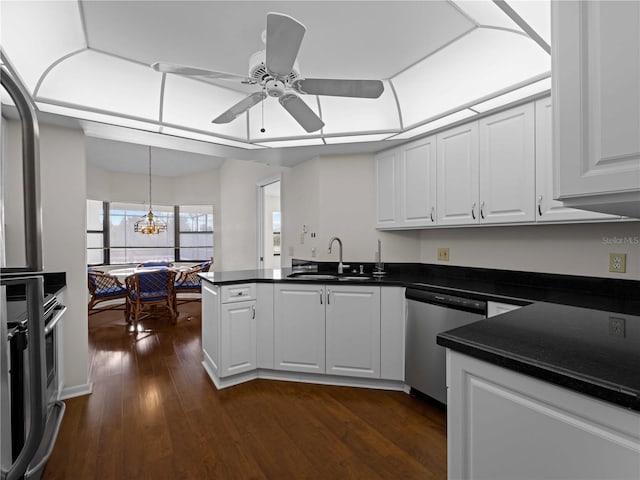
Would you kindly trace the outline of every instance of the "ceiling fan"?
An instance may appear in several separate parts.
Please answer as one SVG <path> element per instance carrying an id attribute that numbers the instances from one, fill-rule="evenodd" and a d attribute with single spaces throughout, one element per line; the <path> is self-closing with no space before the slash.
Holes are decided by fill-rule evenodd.
<path id="1" fill-rule="evenodd" d="M 153 69 L 159 72 L 223 80 L 239 81 L 244 84 L 260 85 L 262 89 L 250 95 L 231 107 L 213 120 L 212 123 L 221 124 L 228 123 L 262 101 L 268 96 L 276 97 L 287 112 L 309 133 L 320 130 L 325 124 L 296 93 L 303 94 L 369 98 L 378 98 L 385 88 L 380 80 L 361 80 L 306 78 L 300 77 L 296 59 L 306 28 L 292 17 L 278 13 L 267 13 L 266 36 L 263 32 L 263 40 L 266 44 L 266 49 L 255 53 L 251 56 L 248 76 L 234 74 L 160 62 L 150 65 Z"/>

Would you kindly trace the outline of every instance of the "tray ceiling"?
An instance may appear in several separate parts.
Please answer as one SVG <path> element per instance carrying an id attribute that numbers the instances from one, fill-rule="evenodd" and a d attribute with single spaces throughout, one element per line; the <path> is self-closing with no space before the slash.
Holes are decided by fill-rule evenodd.
<path id="1" fill-rule="evenodd" d="M 198 140 L 253 153 L 290 146 L 321 146 L 413 138 L 458 120 L 550 89 L 550 10 L 548 1 L 330 1 L 124 1 L 1 1 L 0 39 L 3 51 L 32 94 L 40 110 L 101 124 Z M 307 29 L 298 57 L 302 77 L 383 79 L 385 92 L 375 100 L 306 95 L 301 97 L 326 122 L 323 130 L 308 134 L 270 97 L 263 102 L 265 133 L 261 133 L 263 112 L 260 104 L 229 124 L 215 125 L 210 120 L 260 87 L 225 81 L 208 81 L 159 73 L 148 67 L 153 62 L 162 61 L 246 75 L 251 54 L 264 48 L 261 38 L 268 12 L 282 12 L 299 20 Z"/>

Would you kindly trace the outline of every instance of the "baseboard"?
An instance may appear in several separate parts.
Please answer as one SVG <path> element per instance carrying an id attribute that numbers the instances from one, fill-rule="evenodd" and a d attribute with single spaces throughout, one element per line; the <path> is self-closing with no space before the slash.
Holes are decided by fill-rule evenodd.
<path id="1" fill-rule="evenodd" d="M 205 352 L 202 364 L 205 370 L 218 390 L 236 385 L 259 378 L 269 380 L 275 380 L 328 385 L 376 389 L 383 390 L 406 391 L 406 386 L 404 382 L 395 380 L 375 379 L 319 374 L 281 371 L 265 369 L 257 369 L 224 378 L 219 378 L 212 366 L 212 361 Z"/>
<path id="2" fill-rule="evenodd" d="M 93 382 L 88 382 L 90 383 L 68 387 L 63 388 L 59 396 L 59 400 L 63 400 L 85 395 L 91 394 L 93 389 Z"/>

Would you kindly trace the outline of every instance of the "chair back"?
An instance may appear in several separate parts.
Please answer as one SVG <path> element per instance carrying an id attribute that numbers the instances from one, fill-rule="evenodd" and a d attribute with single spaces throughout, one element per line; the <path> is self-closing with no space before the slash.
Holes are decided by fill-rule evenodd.
<path id="1" fill-rule="evenodd" d="M 131 301 L 144 303 L 153 301 L 172 300 L 174 295 L 174 284 L 176 272 L 171 270 L 155 270 L 146 272 L 139 272 L 129 276 L 125 280 Z"/>
<path id="2" fill-rule="evenodd" d="M 88 273 L 88 288 L 91 295 L 106 296 L 112 294 L 117 294 L 122 293 L 124 286 L 120 283 L 116 277 L 107 274 L 99 270 L 91 269 Z"/>
<path id="3" fill-rule="evenodd" d="M 176 282 L 176 288 L 178 292 L 188 292 L 190 293 L 199 292 L 201 287 L 201 280 L 197 273 L 209 272 L 212 262 L 208 261 L 197 265 L 182 273 Z"/>
<path id="4" fill-rule="evenodd" d="M 165 267 L 169 268 L 173 265 L 171 262 L 159 261 L 151 261 L 147 262 L 144 262 L 137 265 L 138 268 L 147 267 Z"/>

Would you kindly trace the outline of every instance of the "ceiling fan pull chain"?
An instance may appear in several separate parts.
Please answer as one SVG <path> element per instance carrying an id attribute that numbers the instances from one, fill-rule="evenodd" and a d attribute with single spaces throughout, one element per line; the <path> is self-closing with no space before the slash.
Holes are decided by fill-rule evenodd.
<path id="1" fill-rule="evenodd" d="M 265 133 L 266 131 L 264 127 L 264 101 L 266 97 L 266 87 L 263 87 L 263 92 L 264 94 L 263 99 L 261 103 L 261 107 L 262 123 L 260 131 L 261 133 Z"/>

